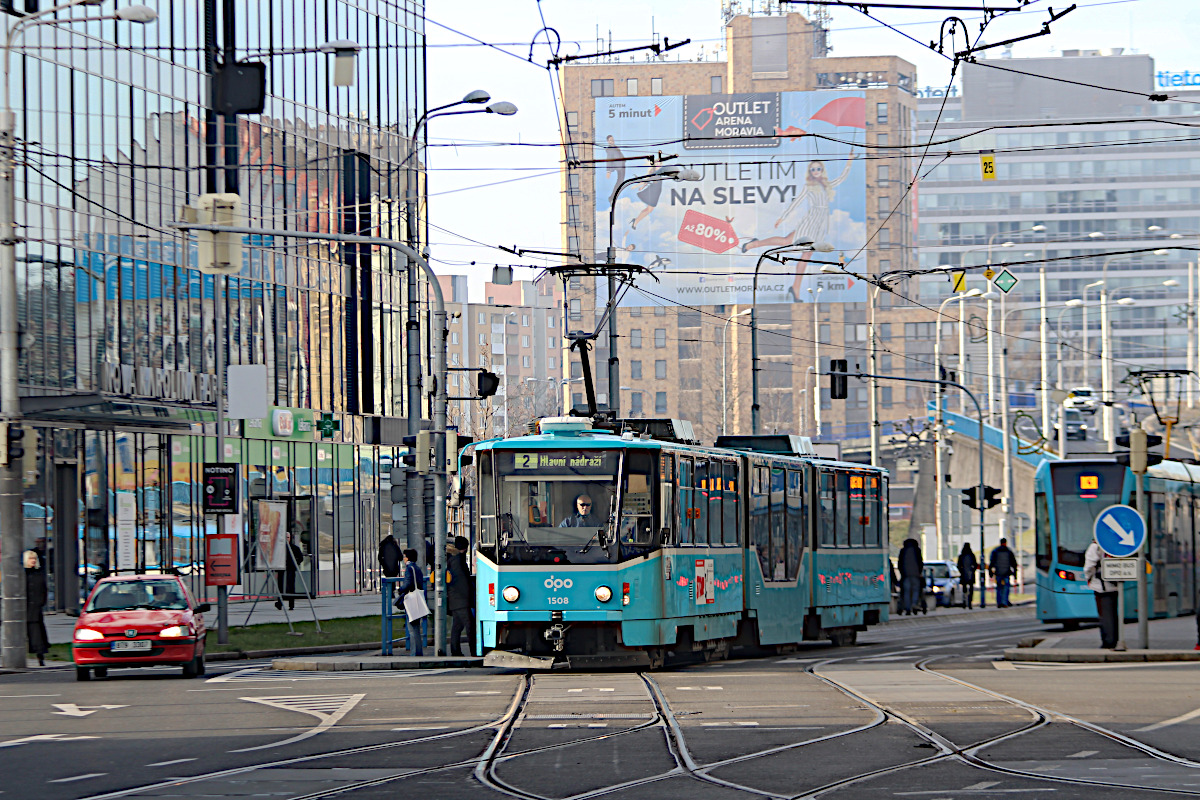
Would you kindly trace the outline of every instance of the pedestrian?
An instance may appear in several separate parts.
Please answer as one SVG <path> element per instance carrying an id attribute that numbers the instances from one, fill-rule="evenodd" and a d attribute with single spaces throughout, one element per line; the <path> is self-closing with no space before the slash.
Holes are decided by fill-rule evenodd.
<path id="1" fill-rule="evenodd" d="M 924 571 L 924 563 L 920 548 L 916 540 L 908 537 L 904 542 L 898 558 L 901 585 L 900 614 L 911 615 L 917 613 L 917 604 L 920 603 L 924 611 L 923 595 Z"/>
<path id="2" fill-rule="evenodd" d="M 381 540 L 378 550 L 378 561 L 384 576 L 392 578 L 399 577 L 401 564 L 403 557 L 402 551 L 393 534 L 389 533 Z"/>
<path id="3" fill-rule="evenodd" d="M 299 545 L 295 542 L 293 534 L 288 532 L 285 553 L 285 568 L 276 572 L 276 576 L 279 593 L 279 597 L 274 604 L 277 609 L 282 609 L 282 601 L 287 600 L 289 610 L 293 610 L 296 596 L 296 577 L 299 565 L 305 555 Z"/>
<path id="4" fill-rule="evenodd" d="M 414 549 L 410 548 L 403 550 L 404 560 L 402 566 L 402 580 L 399 586 L 399 596 L 402 603 L 407 595 L 413 592 L 423 592 L 425 587 L 424 575 L 418 563 L 418 552 Z M 407 651 L 409 656 L 423 656 L 424 637 L 422 633 L 422 620 L 429 614 L 426 607 L 426 613 L 415 618 L 410 614 L 406 622 L 408 629 L 407 638 Z M 409 604 L 405 604 L 406 611 Z"/>
<path id="5" fill-rule="evenodd" d="M 989 561 L 989 571 L 995 581 L 996 606 L 1000 608 L 1012 607 L 1009 600 L 1011 580 L 1016 575 L 1016 557 L 1012 550 L 1008 547 L 1006 538 L 1001 538 L 998 546 L 992 551 Z"/>
<path id="6" fill-rule="evenodd" d="M 37 656 L 39 666 L 45 666 L 45 655 L 48 651 L 48 636 L 43 617 L 43 610 L 48 598 L 46 577 L 37 552 L 33 550 L 27 550 L 24 554 L 26 600 L 26 616 L 28 651 Z"/>
<path id="7" fill-rule="evenodd" d="M 1115 649 L 1118 638 L 1117 604 L 1118 606 L 1117 589 L 1119 584 L 1102 580 L 1101 574 L 1101 563 L 1105 555 L 1098 543 L 1093 541 L 1089 546 L 1085 554 L 1084 575 L 1088 586 L 1094 593 L 1100 627 L 1101 649 Z"/>
<path id="8" fill-rule="evenodd" d="M 465 629 L 467 634 L 470 656 L 476 655 L 476 634 L 473 613 L 475 594 L 474 579 L 470 572 L 465 553 L 470 547 L 468 539 L 457 535 L 451 543 L 447 543 L 446 550 L 448 558 L 447 569 L 447 587 L 448 609 L 452 617 L 452 621 L 449 640 L 451 652 L 455 655 L 463 656 L 461 649 L 461 636 Z"/>
<path id="9" fill-rule="evenodd" d="M 972 609 L 975 574 L 979 567 L 978 561 L 969 542 L 964 544 L 957 561 L 957 566 L 960 573 L 960 584 L 964 590 L 964 606 L 968 609 Z"/>

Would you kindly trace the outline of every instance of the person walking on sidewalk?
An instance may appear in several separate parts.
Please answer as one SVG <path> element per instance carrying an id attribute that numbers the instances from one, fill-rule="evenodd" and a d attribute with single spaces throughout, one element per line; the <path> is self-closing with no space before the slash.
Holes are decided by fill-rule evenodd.
<path id="1" fill-rule="evenodd" d="M 470 572 L 465 553 L 470 547 L 469 540 L 462 536 L 457 536 L 445 546 L 448 557 L 447 572 L 447 585 L 448 609 L 452 617 L 449 644 L 451 654 L 460 656 L 464 655 L 461 648 L 461 636 L 464 630 L 467 634 L 470 656 L 476 655 L 476 633 L 473 612 L 475 593 L 474 579 Z"/>
<path id="2" fill-rule="evenodd" d="M 905 539 L 898 558 L 901 585 L 900 608 L 900 614 L 912 615 L 918 612 L 918 602 L 924 611 L 923 595 L 924 571 L 924 565 L 921 549 L 914 538 Z"/>
<path id="3" fill-rule="evenodd" d="M 401 564 L 403 557 L 402 551 L 393 534 L 389 533 L 381 540 L 378 551 L 378 561 L 384 577 L 399 577 Z"/>
<path id="4" fill-rule="evenodd" d="M 399 586 L 399 597 L 402 604 L 405 597 L 411 592 L 423 592 L 425 587 L 424 575 L 418 562 L 418 555 L 415 549 L 403 549 L 402 581 Z M 424 637 L 422 633 L 423 616 L 415 619 L 407 619 L 408 634 L 406 638 L 407 644 L 407 651 L 409 656 L 423 656 Z"/>
<path id="5" fill-rule="evenodd" d="M 1101 574 L 1101 563 L 1104 557 L 1103 551 L 1098 543 L 1093 541 L 1089 546 L 1085 554 L 1084 574 L 1088 587 L 1094 591 L 1098 618 L 1100 623 L 1101 649 L 1115 649 L 1118 639 L 1117 607 L 1118 603 L 1117 591 L 1119 584 L 1102 580 Z"/>
<path id="6" fill-rule="evenodd" d="M 28 651 L 37 656 L 39 666 L 45 666 L 45 655 L 48 651 L 48 636 L 44 621 L 43 610 L 48 598 L 46 575 L 42 569 L 38 553 L 34 550 L 26 550 L 24 554 L 26 593 L 26 616 Z"/>
<path id="7" fill-rule="evenodd" d="M 282 609 L 282 604 L 285 599 L 288 604 L 288 610 L 294 610 L 296 596 L 296 578 L 300 563 L 304 557 L 303 549 L 296 543 L 294 533 L 288 532 L 285 553 L 285 569 L 276 571 L 276 577 L 279 595 L 274 604 L 276 609 Z"/>
<path id="8" fill-rule="evenodd" d="M 979 568 L 979 564 L 969 542 L 964 544 L 957 561 L 957 566 L 960 573 L 960 584 L 964 590 L 964 608 L 972 609 L 975 577 L 976 572 Z"/>
<path id="9" fill-rule="evenodd" d="M 996 582 L 996 607 L 1001 608 L 1012 607 L 1009 600 L 1011 579 L 1016 575 L 1016 557 L 1012 550 L 1008 547 L 1006 538 L 1000 538 L 1000 544 L 992 551 L 989 561 L 989 571 Z"/>

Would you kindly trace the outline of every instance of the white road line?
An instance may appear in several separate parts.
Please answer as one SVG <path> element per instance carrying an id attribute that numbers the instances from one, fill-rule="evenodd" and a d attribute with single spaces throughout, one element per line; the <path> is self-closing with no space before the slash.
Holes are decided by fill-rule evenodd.
<path id="1" fill-rule="evenodd" d="M 1200 709 L 1198 709 L 1179 716 L 1157 723 L 1137 729 L 1133 732 L 1148 732 L 1191 720 L 1200 716 Z"/>
<path id="2" fill-rule="evenodd" d="M 469 695 L 473 696 L 480 695 L 498 695 L 502 692 L 489 690 L 487 691 L 456 691 L 455 695 Z"/>
<path id="3" fill-rule="evenodd" d="M 197 758 L 183 758 L 147 764 L 146 767 L 161 767 L 190 762 L 198 760 Z"/>
<path id="4" fill-rule="evenodd" d="M 17 698 L 26 698 L 57 697 L 62 695 L 60 694 L 16 694 L 14 695 L 0 695 L 0 698 L 8 699 Z"/>
<path id="5" fill-rule="evenodd" d="M 679 686 L 674 688 L 678 691 L 722 691 L 724 687 L 718 686 Z"/>
<path id="6" fill-rule="evenodd" d="M 1067 756 L 1067 758 L 1086 758 L 1093 755 L 1095 755 L 1100 751 L 1092 750 L 1085 750 Z"/>
<path id="7" fill-rule="evenodd" d="M 89 779 L 106 775 L 108 773 L 90 773 L 86 774 L 63 778 L 50 780 L 49 783 L 66 783 Z"/>
<path id="8" fill-rule="evenodd" d="M 414 726 L 412 727 L 399 727 L 393 728 L 390 730 L 400 732 L 423 731 L 445 730 L 450 728 L 450 726 Z"/>
<path id="9" fill-rule="evenodd" d="M 286 745 L 309 738 L 329 729 L 339 721 L 365 697 L 365 693 L 351 695 L 284 697 L 242 697 L 241 700 L 258 703 L 274 708 L 296 711 L 316 717 L 321 722 L 318 726 L 291 738 L 269 744 L 229 751 L 233 753 L 249 752 Z"/>
<path id="10" fill-rule="evenodd" d="M 65 734 L 56 733 L 54 734 L 43 734 L 30 736 L 17 739 L 0 742 L 0 748 L 18 746 L 29 743 L 43 741 L 62 742 L 100 738 L 95 736 L 83 735 L 69 736 Z"/>

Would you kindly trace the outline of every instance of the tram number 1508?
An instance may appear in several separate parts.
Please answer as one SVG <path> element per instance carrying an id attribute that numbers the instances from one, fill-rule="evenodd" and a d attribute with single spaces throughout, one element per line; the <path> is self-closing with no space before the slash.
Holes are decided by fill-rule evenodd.
<path id="1" fill-rule="evenodd" d="M 569 598 L 565 597 L 552 596 L 548 598 L 548 605 L 569 605 Z"/>

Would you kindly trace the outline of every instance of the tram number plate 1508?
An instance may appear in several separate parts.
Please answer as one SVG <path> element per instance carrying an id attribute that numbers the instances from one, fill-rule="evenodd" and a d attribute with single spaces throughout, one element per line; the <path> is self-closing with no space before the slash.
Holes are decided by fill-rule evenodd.
<path id="1" fill-rule="evenodd" d="M 1137 574 L 1138 558 L 1103 558 L 1101 562 L 1101 578 L 1106 581 L 1137 581 Z"/>

